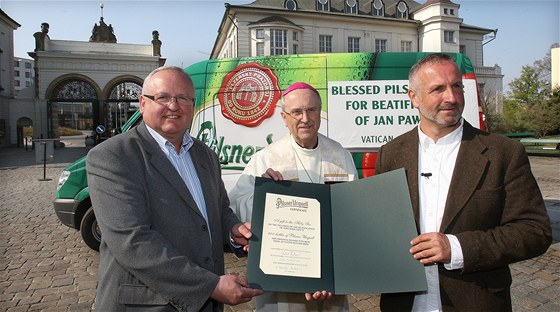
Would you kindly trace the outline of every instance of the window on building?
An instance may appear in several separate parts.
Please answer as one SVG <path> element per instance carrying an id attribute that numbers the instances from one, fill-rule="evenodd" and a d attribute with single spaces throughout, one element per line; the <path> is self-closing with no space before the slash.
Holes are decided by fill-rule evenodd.
<path id="1" fill-rule="evenodd" d="M 30 78 L 30 72 L 25 72 L 25 78 Z"/>
<path id="2" fill-rule="evenodd" d="M 387 52 L 387 40 L 385 39 L 375 39 L 375 52 Z"/>
<path id="3" fill-rule="evenodd" d="M 288 54 L 287 47 L 287 30 L 277 29 L 271 29 L 271 41 L 270 43 L 271 47 L 271 51 L 270 55 L 284 55 Z"/>
<path id="4" fill-rule="evenodd" d="M 264 33 L 265 33 L 264 29 L 256 29 L 256 39 L 264 39 L 265 37 Z"/>
<path id="5" fill-rule="evenodd" d="M 460 45 L 459 48 L 459 53 L 464 54 L 462 55 L 466 55 L 466 46 L 464 45 Z"/>
<path id="6" fill-rule="evenodd" d="M 372 6 L 371 13 L 373 16 L 384 16 L 385 14 L 384 8 L 384 4 L 382 0 L 375 0 L 372 2 Z"/>
<path id="7" fill-rule="evenodd" d="M 20 72 L 16 70 L 14 72 L 14 77 L 20 77 Z"/>
<path id="8" fill-rule="evenodd" d="M 25 64 L 25 68 L 28 69 L 32 68 L 31 67 L 31 63 L 30 62 L 26 62 Z"/>
<path id="9" fill-rule="evenodd" d="M 350 14 L 357 14 L 358 12 L 358 5 L 357 0 L 345 0 L 345 13 Z"/>
<path id="10" fill-rule="evenodd" d="M 403 1 L 400 1 L 397 6 L 396 15 L 397 18 L 402 19 L 408 19 L 408 8 L 407 4 Z"/>
<path id="11" fill-rule="evenodd" d="M 31 84 L 30 81 L 26 81 L 25 85 L 27 86 L 25 87 L 30 87 Z"/>
<path id="12" fill-rule="evenodd" d="M 444 42 L 449 43 L 453 43 L 455 42 L 454 35 L 454 31 L 444 31 Z"/>
<path id="13" fill-rule="evenodd" d="M 20 67 L 20 64 L 19 63 L 21 62 L 17 61 L 14 61 L 14 67 Z"/>
<path id="14" fill-rule="evenodd" d="M 450 9 L 450 15 L 454 15 L 454 9 Z"/>
<path id="15" fill-rule="evenodd" d="M 297 31 L 293 31 L 292 34 L 292 40 L 294 41 L 298 41 L 298 33 Z"/>
<path id="16" fill-rule="evenodd" d="M 332 52 L 332 36 L 330 35 L 320 35 L 319 38 L 319 52 L 323 52 L 325 53 Z"/>
<path id="17" fill-rule="evenodd" d="M 14 82 L 16 87 L 19 87 L 20 85 L 20 81 L 19 80 L 15 80 Z"/>
<path id="18" fill-rule="evenodd" d="M 297 10 L 297 2 L 294 0 L 286 0 L 284 4 L 284 7 L 288 10 Z"/>
<path id="19" fill-rule="evenodd" d="M 358 37 L 349 37 L 348 40 L 348 52 L 360 52 L 360 48 L 359 43 L 360 38 Z"/>
<path id="20" fill-rule="evenodd" d="M 444 8 L 444 14 L 447 15 L 448 15 L 448 9 L 446 8 Z"/>
<path id="21" fill-rule="evenodd" d="M 299 53 L 298 49 L 298 45 L 297 44 L 293 44 L 293 49 L 292 54 L 297 54 Z"/>
<path id="22" fill-rule="evenodd" d="M 317 0 L 316 3 L 316 10 L 319 11 L 325 11 L 329 12 L 330 10 L 330 0 Z"/>
<path id="23" fill-rule="evenodd" d="M 401 52 L 412 52 L 412 41 L 401 41 Z"/>
<path id="24" fill-rule="evenodd" d="M 264 46 L 265 46 L 264 42 L 260 42 L 256 43 L 256 56 L 263 56 L 264 54 Z"/>

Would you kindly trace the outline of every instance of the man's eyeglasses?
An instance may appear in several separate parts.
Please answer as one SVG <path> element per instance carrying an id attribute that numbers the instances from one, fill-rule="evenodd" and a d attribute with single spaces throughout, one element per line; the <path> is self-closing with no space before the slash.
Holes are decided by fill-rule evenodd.
<path id="1" fill-rule="evenodd" d="M 193 106 L 195 103 L 195 99 L 190 97 L 186 95 L 171 96 L 169 95 L 148 95 L 144 94 L 141 96 L 143 96 L 161 105 L 170 105 L 173 101 L 174 98 L 179 106 Z"/>
<path id="2" fill-rule="evenodd" d="M 312 108 L 300 109 L 295 109 L 289 112 L 285 111 L 284 112 L 293 118 L 297 120 L 301 120 L 303 117 L 304 112 L 305 112 L 309 115 L 313 115 L 314 116 L 319 114 L 320 112 L 320 108 L 316 107 L 310 107 Z"/>

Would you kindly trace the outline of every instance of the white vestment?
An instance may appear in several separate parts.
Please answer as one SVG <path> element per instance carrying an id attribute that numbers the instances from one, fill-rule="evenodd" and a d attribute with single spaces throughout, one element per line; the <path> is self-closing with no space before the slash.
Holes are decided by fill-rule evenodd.
<path id="1" fill-rule="evenodd" d="M 296 144 L 291 135 L 287 134 L 279 140 L 253 155 L 229 196 L 232 208 L 242 221 L 251 221 L 255 180 L 255 176 L 260 176 L 269 168 L 281 173 L 284 179 L 303 182 L 323 183 L 330 180 L 343 181 L 357 180 L 358 176 L 353 159 L 350 153 L 337 142 L 319 134 L 318 139 L 318 145 L 315 149 L 309 150 L 303 149 Z M 306 301 L 304 295 L 300 293 L 267 292 L 260 296 L 256 297 L 257 311 L 267 312 L 286 311 L 348 311 L 348 303 L 344 295 L 335 296 L 330 300 L 320 301 Z"/>

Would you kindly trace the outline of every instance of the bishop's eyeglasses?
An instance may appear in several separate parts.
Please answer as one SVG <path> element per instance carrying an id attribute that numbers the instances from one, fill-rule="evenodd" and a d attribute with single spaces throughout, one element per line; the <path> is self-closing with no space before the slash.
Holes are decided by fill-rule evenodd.
<path id="1" fill-rule="evenodd" d="M 311 108 L 299 109 L 294 109 L 289 112 L 284 110 L 283 112 L 287 114 L 293 118 L 297 120 L 301 120 L 303 117 L 304 112 L 305 112 L 309 115 L 313 115 L 314 116 L 319 114 L 321 110 L 320 107 L 309 107 Z"/>

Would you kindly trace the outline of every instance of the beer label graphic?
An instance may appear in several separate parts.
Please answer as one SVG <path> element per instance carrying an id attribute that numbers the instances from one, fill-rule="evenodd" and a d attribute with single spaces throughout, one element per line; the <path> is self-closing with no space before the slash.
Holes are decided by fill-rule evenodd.
<path id="1" fill-rule="evenodd" d="M 281 98 L 281 93 L 278 84 L 278 79 L 272 70 L 257 63 L 250 63 L 240 65 L 224 77 L 218 96 L 221 106 L 223 116 L 231 120 L 235 123 L 250 127 L 256 127 L 264 120 L 272 116 L 277 102 Z"/>

